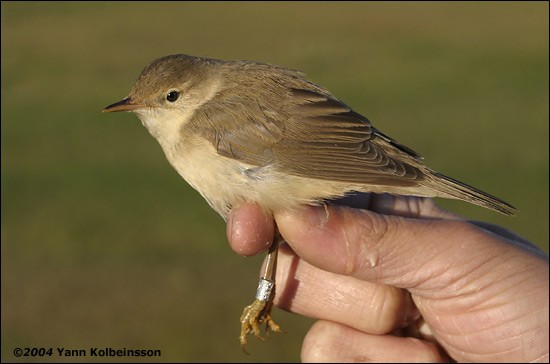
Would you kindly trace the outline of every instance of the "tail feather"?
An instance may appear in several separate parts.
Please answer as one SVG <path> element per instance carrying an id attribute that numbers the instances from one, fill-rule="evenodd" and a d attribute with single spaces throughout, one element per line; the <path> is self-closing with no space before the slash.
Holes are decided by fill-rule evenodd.
<path id="1" fill-rule="evenodd" d="M 513 206 L 502 200 L 487 193 L 447 176 L 437 173 L 433 173 L 434 176 L 442 182 L 439 186 L 441 191 L 456 199 L 465 200 L 474 204 L 511 216 L 515 216 L 517 209 Z"/>

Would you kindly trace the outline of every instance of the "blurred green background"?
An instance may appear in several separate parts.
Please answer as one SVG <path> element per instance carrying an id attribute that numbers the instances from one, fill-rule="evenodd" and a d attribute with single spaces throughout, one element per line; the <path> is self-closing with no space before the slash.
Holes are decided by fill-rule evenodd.
<path id="1" fill-rule="evenodd" d="M 182 53 L 226 59 L 247 59 L 277 64 L 301 70 L 371 120 L 378 129 L 423 154 L 431 167 L 489 192 L 519 207 L 519 216 L 511 218 L 464 203 L 440 201 L 442 205 L 469 218 L 493 222 L 517 232 L 548 251 L 548 3 L 357 3 L 287 3 L 176 3 L 88 2 L 84 3 L 2 2 L 1 127 L 2 361 L 17 361 L 12 352 L 15 347 L 61 347 L 77 349 L 95 347 L 162 349 L 161 361 L 299 361 L 301 342 L 313 320 L 276 310 L 274 316 L 287 332 L 264 343 L 250 342 L 251 357 L 243 354 L 238 344 L 239 316 L 254 294 L 261 257 L 243 258 L 233 253 L 226 242 L 224 222 L 170 167 L 158 145 L 133 114 L 101 115 L 101 108 L 126 96 L 141 70 L 154 59 L 167 54 Z M 49 361 L 65 360 L 54 355 Z"/>

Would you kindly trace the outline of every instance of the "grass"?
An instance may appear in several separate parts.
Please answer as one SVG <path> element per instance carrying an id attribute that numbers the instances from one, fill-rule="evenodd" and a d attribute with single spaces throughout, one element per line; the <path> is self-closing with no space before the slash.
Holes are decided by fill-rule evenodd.
<path id="1" fill-rule="evenodd" d="M 301 341 L 313 320 L 276 310 L 275 315 L 288 333 L 272 337 L 269 342 L 250 344 L 251 358 L 242 354 L 238 344 L 238 316 L 254 292 L 261 257 L 240 258 L 230 251 L 225 240 L 223 220 L 169 167 L 159 147 L 133 115 L 101 115 L 101 108 L 125 96 L 143 67 L 157 57 L 175 52 L 227 59 L 254 59 L 300 69 L 372 120 L 379 129 L 423 154 L 434 169 L 474 185 L 517 205 L 521 214 L 512 219 L 462 203 L 441 201 L 442 205 L 471 218 L 491 222 L 510 228 L 548 251 L 548 3 L 166 3 L 112 3 L 2 2 L 2 173 L 2 213 L 2 361 L 14 361 L 14 347 L 48 347 L 87 348 L 92 346 L 162 349 L 161 361 L 298 361 Z M 52 357 L 49 361 L 72 361 L 76 359 Z M 24 358 L 20 361 L 42 361 L 42 358 Z"/>

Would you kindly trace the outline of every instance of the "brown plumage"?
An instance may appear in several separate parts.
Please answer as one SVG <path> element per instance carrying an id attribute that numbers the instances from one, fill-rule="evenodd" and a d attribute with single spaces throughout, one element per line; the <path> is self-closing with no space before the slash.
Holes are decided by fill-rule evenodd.
<path id="1" fill-rule="evenodd" d="M 184 132 L 197 133 L 212 143 L 219 155 L 259 167 L 271 165 L 277 170 L 300 177 L 360 185 L 357 189 L 364 192 L 384 192 L 433 197 L 442 197 L 459 199 L 513 216 L 515 208 L 494 196 L 451 178 L 435 172 L 426 166 L 419 154 L 382 133 L 371 125 L 370 121 L 333 96 L 325 89 L 306 80 L 302 73 L 270 65 L 246 61 L 228 62 L 209 60 L 205 63 L 197 62 L 198 58 L 180 55 L 160 59 L 153 63 L 155 70 L 162 69 L 166 63 L 177 62 L 190 73 L 193 67 L 216 68 L 216 74 L 221 74 L 224 84 L 214 97 L 196 110 L 193 119 L 185 125 Z M 147 79 L 150 72 L 147 68 L 140 77 Z M 318 196 L 322 199 L 328 196 Z"/>

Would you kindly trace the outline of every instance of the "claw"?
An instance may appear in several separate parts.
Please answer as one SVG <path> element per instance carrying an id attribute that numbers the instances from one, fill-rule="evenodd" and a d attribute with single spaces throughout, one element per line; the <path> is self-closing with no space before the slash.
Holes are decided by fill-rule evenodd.
<path id="1" fill-rule="evenodd" d="M 274 322 L 271 316 L 271 312 L 272 302 L 255 299 L 252 304 L 244 308 L 240 321 L 241 321 L 241 333 L 239 338 L 243 352 L 248 353 L 245 348 L 247 342 L 246 337 L 249 333 L 253 333 L 255 337 L 263 341 L 267 339 L 260 334 L 260 325 L 265 322 L 266 326 L 265 329 L 268 334 L 269 330 L 276 332 L 281 332 L 280 326 Z"/>

